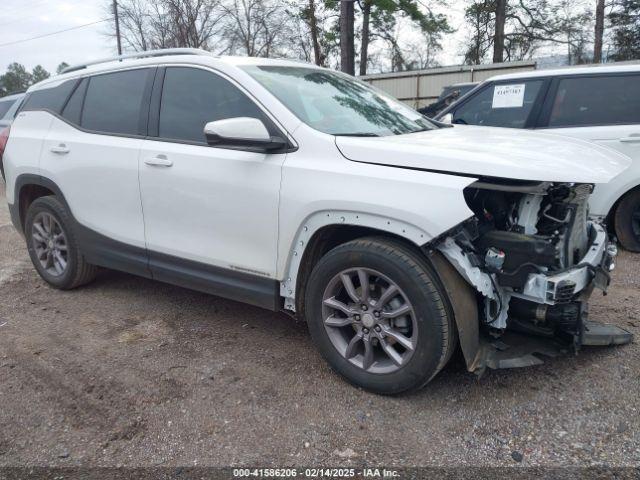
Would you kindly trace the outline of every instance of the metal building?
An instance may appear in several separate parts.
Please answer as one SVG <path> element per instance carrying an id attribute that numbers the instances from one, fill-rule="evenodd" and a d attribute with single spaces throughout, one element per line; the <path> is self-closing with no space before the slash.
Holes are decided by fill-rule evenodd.
<path id="1" fill-rule="evenodd" d="M 515 72 L 536 70 L 536 61 L 518 61 L 501 63 L 470 66 L 460 66 L 444 67 L 421 70 L 390 73 L 366 75 L 358 78 L 366 81 L 397 98 L 413 108 L 420 108 L 433 102 L 440 94 L 443 88 L 453 84 L 471 82 L 481 82 L 495 75 Z"/>

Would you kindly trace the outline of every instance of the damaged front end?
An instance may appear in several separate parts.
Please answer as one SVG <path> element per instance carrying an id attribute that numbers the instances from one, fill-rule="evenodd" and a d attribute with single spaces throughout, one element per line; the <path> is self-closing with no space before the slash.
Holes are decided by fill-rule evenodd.
<path id="1" fill-rule="evenodd" d="M 543 363 L 539 355 L 554 356 L 561 352 L 578 351 L 582 345 L 608 345 L 629 343 L 632 339 L 631 334 L 615 326 L 597 323 L 588 319 L 587 301 L 595 287 L 606 293 L 617 252 L 615 245 L 609 242 L 607 232 L 603 225 L 588 220 L 588 199 L 594 186 L 587 184 L 486 180 L 478 180 L 465 189 L 465 199 L 475 216 L 430 246 L 447 258 L 448 263 L 431 256 L 451 297 L 462 348 L 469 370 L 481 373 L 486 368 L 504 368 L 525 366 Z M 460 305 L 461 290 L 472 286 L 477 306 L 462 311 Z M 455 285 L 464 279 L 468 285 Z M 462 279 L 455 280 L 458 273 Z"/>

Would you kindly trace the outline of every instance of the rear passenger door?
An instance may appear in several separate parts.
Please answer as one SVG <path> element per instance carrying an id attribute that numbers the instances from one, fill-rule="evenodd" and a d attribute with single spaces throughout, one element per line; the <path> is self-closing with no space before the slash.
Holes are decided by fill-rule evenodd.
<path id="1" fill-rule="evenodd" d="M 605 186 L 597 187 L 591 201 L 592 213 L 596 215 L 606 215 L 613 204 L 621 194 L 640 183 L 640 73 L 623 73 L 615 74 L 574 75 L 554 79 L 541 116 L 540 125 L 541 131 L 574 137 L 595 142 L 614 149 L 632 158 L 633 162 L 631 168 Z"/>
<path id="2" fill-rule="evenodd" d="M 91 259 L 100 264 L 106 257 L 112 266 L 144 275 L 147 271 L 143 220 L 138 178 L 138 159 L 142 142 L 146 134 L 149 101 L 155 69 L 142 68 L 100 74 L 82 79 L 76 86 L 60 115 L 56 116 L 44 143 L 40 166 L 43 175 L 51 179 L 60 187 L 76 220 L 87 229 L 80 232 L 91 236 L 84 241 L 101 258 Z M 127 254 L 126 246 L 136 247 L 137 258 L 124 258 Z"/>

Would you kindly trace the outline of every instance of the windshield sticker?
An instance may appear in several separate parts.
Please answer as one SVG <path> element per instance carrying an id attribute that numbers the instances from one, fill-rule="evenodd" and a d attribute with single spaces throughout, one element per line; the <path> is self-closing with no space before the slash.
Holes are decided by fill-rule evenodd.
<path id="1" fill-rule="evenodd" d="M 495 86 L 492 104 L 492 109 L 503 108 L 507 108 L 522 107 L 524 103 L 525 84 L 516 84 L 512 85 L 503 85 Z"/>

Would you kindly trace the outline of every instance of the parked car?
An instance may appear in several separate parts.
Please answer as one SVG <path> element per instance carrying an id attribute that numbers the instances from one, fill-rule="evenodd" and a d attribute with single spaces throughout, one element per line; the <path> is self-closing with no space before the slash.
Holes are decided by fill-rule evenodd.
<path id="1" fill-rule="evenodd" d="M 430 118 L 435 117 L 440 112 L 465 95 L 478 85 L 478 82 L 470 82 L 466 83 L 460 83 L 444 87 L 440 95 L 436 101 L 424 107 L 417 109 L 420 113 Z"/>
<path id="2" fill-rule="evenodd" d="M 602 219 L 607 219 L 623 247 L 634 252 L 640 252 L 640 64 L 630 65 L 572 68 L 557 70 L 544 70 L 497 76 L 490 79 L 468 96 L 442 112 L 437 118 L 460 124 L 532 129 L 589 140 L 615 149 L 634 159 L 632 167 L 607 184 L 597 185 L 590 201 L 591 214 Z"/>
<path id="3" fill-rule="evenodd" d="M 587 321 L 587 302 L 593 288 L 607 289 L 615 250 L 601 224 L 587 220 L 586 207 L 592 183 L 605 183 L 627 169 L 630 159 L 604 147 L 544 134 L 435 125 L 414 110 L 348 75 L 296 62 L 256 58 L 216 57 L 204 51 L 178 49 L 120 56 L 118 60 L 80 66 L 31 87 L 12 127 L 4 155 L 7 177 L 7 198 L 13 223 L 24 236 L 34 268 L 53 288 L 72 289 L 93 280 L 100 265 L 268 308 L 295 313 L 307 321 L 313 342 L 330 365 L 351 382 L 374 392 L 389 394 L 422 387 L 448 362 L 459 341 L 470 372 L 540 363 L 533 352 L 631 341 L 628 332 Z M 530 333 L 525 342 L 512 329 Z"/>
<path id="4" fill-rule="evenodd" d="M 1 97 L 0 98 L 0 151 L 3 150 L 8 137 L 8 132 L 7 128 L 13 120 L 16 113 L 25 94 L 21 92 Z M 0 158 L 0 174 L 4 180 L 4 167 Z"/>

